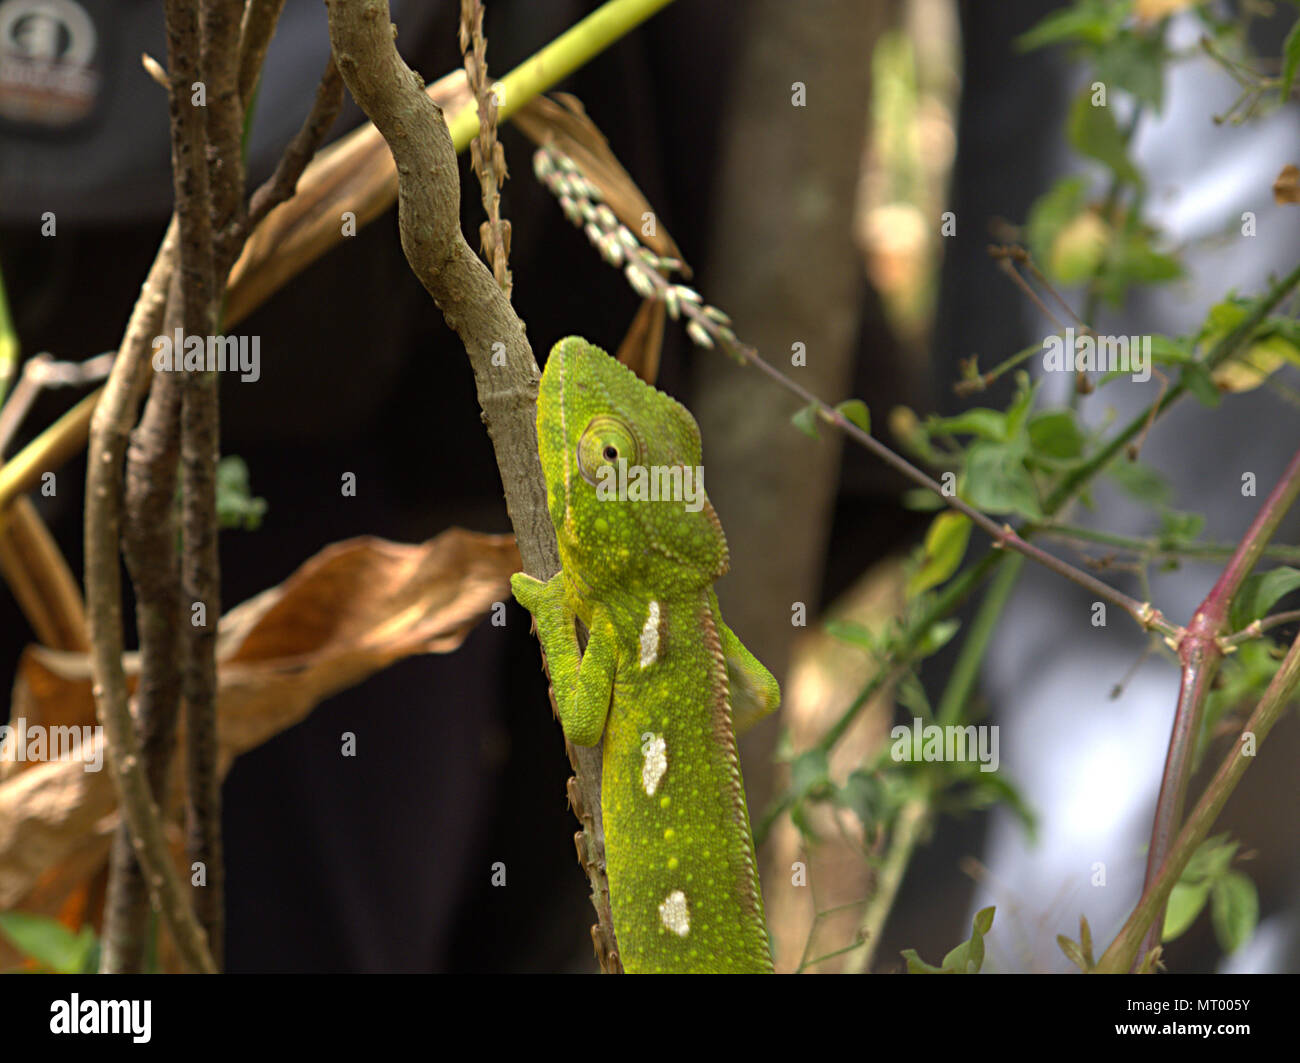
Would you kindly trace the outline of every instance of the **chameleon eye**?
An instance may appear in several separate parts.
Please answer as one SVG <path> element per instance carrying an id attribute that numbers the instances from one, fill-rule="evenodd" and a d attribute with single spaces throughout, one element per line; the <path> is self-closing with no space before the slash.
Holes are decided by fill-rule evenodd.
<path id="1" fill-rule="evenodd" d="M 578 442 L 577 459 L 580 473 L 588 483 L 596 484 L 600 469 L 604 466 L 616 466 L 619 461 L 626 461 L 629 466 L 638 464 L 640 457 L 639 443 L 630 426 L 616 417 L 601 414 L 590 421 Z"/>

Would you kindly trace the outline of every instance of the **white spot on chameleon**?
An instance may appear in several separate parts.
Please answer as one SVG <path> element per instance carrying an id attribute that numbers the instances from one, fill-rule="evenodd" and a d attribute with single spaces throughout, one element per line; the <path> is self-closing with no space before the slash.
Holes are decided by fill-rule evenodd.
<path id="1" fill-rule="evenodd" d="M 642 736 L 642 751 L 643 755 L 642 778 L 643 788 L 648 796 L 654 796 L 658 786 L 666 772 L 668 767 L 666 743 L 662 735 L 646 734 Z"/>
<path id="2" fill-rule="evenodd" d="M 659 912 L 661 921 L 666 928 L 681 937 L 687 936 L 690 928 L 687 898 L 684 892 L 680 890 L 674 890 L 659 906 Z"/>
<path id="3" fill-rule="evenodd" d="M 648 614 L 640 635 L 640 667 L 644 668 L 656 661 L 658 654 L 660 610 L 658 601 L 653 600 L 649 603 Z"/>

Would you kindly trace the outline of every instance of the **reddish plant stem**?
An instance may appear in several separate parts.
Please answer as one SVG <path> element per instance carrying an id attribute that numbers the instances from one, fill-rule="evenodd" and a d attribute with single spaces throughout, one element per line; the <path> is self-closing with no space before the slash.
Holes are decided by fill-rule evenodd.
<path id="1" fill-rule="evenodd" d="M 1143 890 L 1145 896 L 1157 878 L 1179 828 L 1191 768 L 1196 730 L 1205 700 L 1224 652 L 1218 638 L 1224 633 L 1232 600 L 1300 491 L 1300 451 L 1297 451 L 1206 598 L 1200 605 L 1177 647 L 1183 670 L 1180 689 L 1152 831 Z M 1163 926 L 1163 904 L 1148 928 L 1133 963 L 1140 966 L 1143 956 L 1159 943 Z"/>

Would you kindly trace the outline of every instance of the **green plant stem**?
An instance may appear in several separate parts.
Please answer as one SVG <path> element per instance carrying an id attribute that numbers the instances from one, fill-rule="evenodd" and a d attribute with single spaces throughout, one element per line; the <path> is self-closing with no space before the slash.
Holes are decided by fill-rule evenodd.
<path id="1" fill-rule="evenodd" d="M 1038 536 L 1069 542 L 1081 542 L 1111 547 L 1150 560 L 1210 561 L 1227 560 L 1237 549 L 1236 544 L 1213 543 L 1193 544 L 1183 547 L 1163 547 L 1157 539 L 1141 539 L 1073 525 L 1053 524 L 1040 526 Z M 1285 562 L 1300 562 L 1300 547 L 1269 545 L 1263 552 L 1262 557 Z"/>
<path id="2" fill-rule="evenodd" d="M 499 99 L 498 120 L 503 122 L 534 97 L 552 86 L 667 5 L 673 0 L 610 0 L 495 83 Z M 462 110 L 448 123 L 455 151 L 462 152 L 479 132 L 477 105 Z"/>
<path id="3" fill-rule="evenodd" d="M 874 892 L 864 912 L 859 933 L 862 944 L 850 956 L 846 964 L 847 971 L 862 973 L 868 972 L 876 954 L 880 939 L 915 848 L 927 836 L 933 817 L 933 785 L 928 774 L 920 786 L 920 791 L 903 805 L 891 832 L 890 841 Z"/>
<path id="4" fill-rule="evenodd" d="M 964 636 L 960 653 L 941 697 L 936 713 L 937 722 L 941 725 L 954 724 L 963 718 L 963 711 L 975 687 L 983 660 L 1004 609 L 1014 589 L 1024 564 L 1023 555 L 1011 555 L 1001 564 L 970 627 Z"/>

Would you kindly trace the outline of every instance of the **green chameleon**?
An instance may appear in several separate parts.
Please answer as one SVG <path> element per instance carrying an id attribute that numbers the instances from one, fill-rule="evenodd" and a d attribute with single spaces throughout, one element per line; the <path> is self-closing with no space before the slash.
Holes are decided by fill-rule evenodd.
<path id="1" fill-rule="evenodd" d="M 597 347 L 572 336 L 555 344 L 541 377 L 537 418 L 540 457 L 563 569 L 545 584 L 521 572 L 512 577 L 513 596 L 533 614 L 548 662 L 559 719 L 569 742 L 591 747 L 604 735 L 602 801 L 613 922 L 624 970 L 638 972 L 771 972 L 772 962 L 733 725 L 733 713 L 742 728 L 775 709 L 780 697 L 776 680 L 723 622 L 712 583 L 729 569 L 723 528 L 703 491 L 700 432 L 689 411 Z M 575 616 L 591 633 L 585 653 L 578 651 Z"/>

